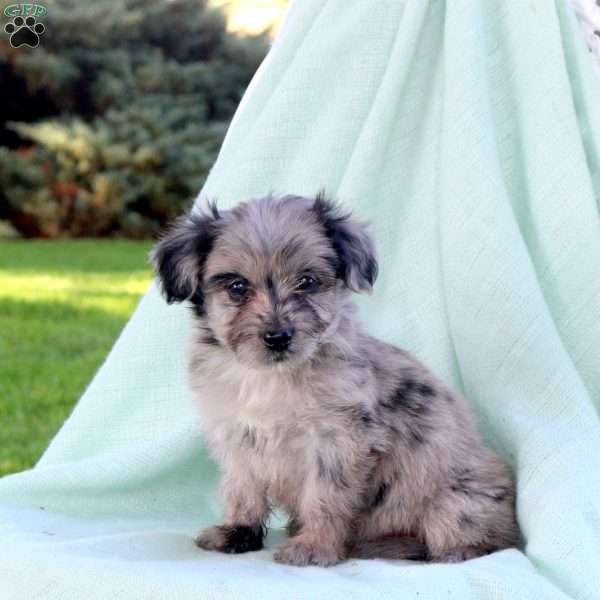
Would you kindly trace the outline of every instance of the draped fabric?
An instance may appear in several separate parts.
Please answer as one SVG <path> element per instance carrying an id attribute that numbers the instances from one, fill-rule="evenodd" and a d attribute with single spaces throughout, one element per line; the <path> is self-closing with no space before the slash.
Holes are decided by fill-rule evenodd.
<path id="1" fill-rule="evenodd" d="M 192 315 L 186 306 L 167 306 L 153 284 L 74 411 L 35 468 L 0 480 L 0 597 L 10 599 L 53 598 L 258 598 L 405 598 L 516 599 L 600 598 L 600 216 L 600 86 L 574 12 L 561 0 L 376 0 L 295 0 L 282 31 L 241 102 L 216 163 L 198 201 L 216 197 L 221 208 L 268 192 L 312 194 L 322 187 L 372 225 L 380 256 L 380 277 L 371 296 L 356 298 L 369 332 L 408 349 L 472 402 L 488 443 L 510 463 L 517 476 L 517 509 L 525 546 L 452 566 L 383 560 L 352 560 L 328 569 L 287 567 L 273 563 L 270 551 L 285 536 L 274 526 L 264 551 L 235 556 L 203 552 L 191 540 L 199 528 L 218 521 L 222 511 L 215 493 L 219 473 L 205 451 L 185 378 L 185 342 Z"/>

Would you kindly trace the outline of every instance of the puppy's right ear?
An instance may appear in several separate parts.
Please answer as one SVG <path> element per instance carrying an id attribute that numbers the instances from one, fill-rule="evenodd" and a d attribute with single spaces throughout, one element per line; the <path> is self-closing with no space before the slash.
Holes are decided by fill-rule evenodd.
<path id="1" fill-rule="evenodd" d="M 156 245 L 151 252 L 151 258 L 160 281 L 163 293 L 168 303 L 190 300 L 196 307 L 202 308 L 204 298 L 201 288 L 201 284 L 204 266 L 207 258 L 214 244 L 218 230 L 220 216 L 215 206 L 211 204 L 209 213 L 190 212 L 177 220 Z"/>

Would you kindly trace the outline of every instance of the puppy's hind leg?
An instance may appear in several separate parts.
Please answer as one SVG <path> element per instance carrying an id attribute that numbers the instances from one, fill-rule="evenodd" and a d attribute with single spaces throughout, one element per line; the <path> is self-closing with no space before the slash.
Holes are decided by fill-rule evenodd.
<path id="1" fill-rule="evenodd" d="M 494 456 L 483 468 L 471 467 L 455 471 L 447 486 L 440 490 L 437 497 L 433 499 L 422 520 L 421 533 L 426 542 L 430 560 L 441 562 L 458 562 L 485 555 L 495 551 L 517 546 L 520 538 L 514 507 L 514 489 L 512 480 L 506 467 Z"/>
<path id="2" fill-rule="evenodd" d="M 392 534 L 378 538 L 361 541 L 356 540 L 348 547 L 347 556 L 350 558 L 371 558 L 394 559 L 417 560 L 427 560 L 428 556 L 427 547 L 421 542 L 414 538 L 397 535 Z"/>

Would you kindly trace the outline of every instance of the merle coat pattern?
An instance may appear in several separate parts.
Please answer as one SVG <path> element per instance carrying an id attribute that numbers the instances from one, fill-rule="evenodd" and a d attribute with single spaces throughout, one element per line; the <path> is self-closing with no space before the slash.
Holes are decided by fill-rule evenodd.
<path id="1" fill-rule="evenodd" d="M 504 462 L 484 445 L 466 399 L 448 388 L 409 353 L 369 336 L 360 326 L 351 301 L 352 292 L 370 291 L 378 273 L 374 247 L 365 227 L 320 195 L 313 199 L 291 196 L 253 200 L 221 213 L 214 207 L 182 217 L 153 250 L 153 259 L 168 302 L 190 300 L 196 317 L 189 347 L 189 381 L 200 409 L 206 441 L 223 471 L 222 486 L 225 522 L 202 531 L 195 542 L 203 549 L 232 553 L 262 549 L 270 509 L 275 505 L 288 511 L 290 539 L 273 553 L 277 562 L 298 565 L 332 565 L 347 557 L 393 557 L 455 562 L 516 545 L 520 536 L 515 517 L 515 491 L 511 475 Z"/>

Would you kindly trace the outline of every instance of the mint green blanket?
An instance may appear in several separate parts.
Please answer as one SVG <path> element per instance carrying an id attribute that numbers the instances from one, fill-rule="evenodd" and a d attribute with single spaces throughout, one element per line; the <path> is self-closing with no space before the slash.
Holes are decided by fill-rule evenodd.
<path id="1" fill-rule="evenodd" d="M 472 401 L 487 439 L 512 465 L 518 477 L 518 515 L 526 542 L 524 551 L 509 550 L 458 565 L 427 565 L 398 561 L 349 561 L 331 569 L 285 567 L 271 561 L 271 550 L 284 534 L 271 531 L 268 550 L 232 557 L 197 550 L 191 539 L 198 529 L 219 520 L 220 508 L 214 489 L 219 475 L 203 448 L 196 417 L 185 383 L 184 339 L 191 319 L 187 307 L 167 306 L 152 286 L 84 396 L 35 469 L 0 480 L 0 599 L 200 599 L 219 598 L 270 599 L 521 599 L 600 598 L 600 215 L 600 87 L 573 15 L 561 0 L 389 0 L 296 0 L 280 36 L 243 100 L 201 197 L 218 197 L 222 207 L 268 191 L 312 194 L 321 186 L 373 223 L 381 260 L 381 276 L 372 296 L 359 299 L 363 317 L 371 333 L 408 348 Z"/>

